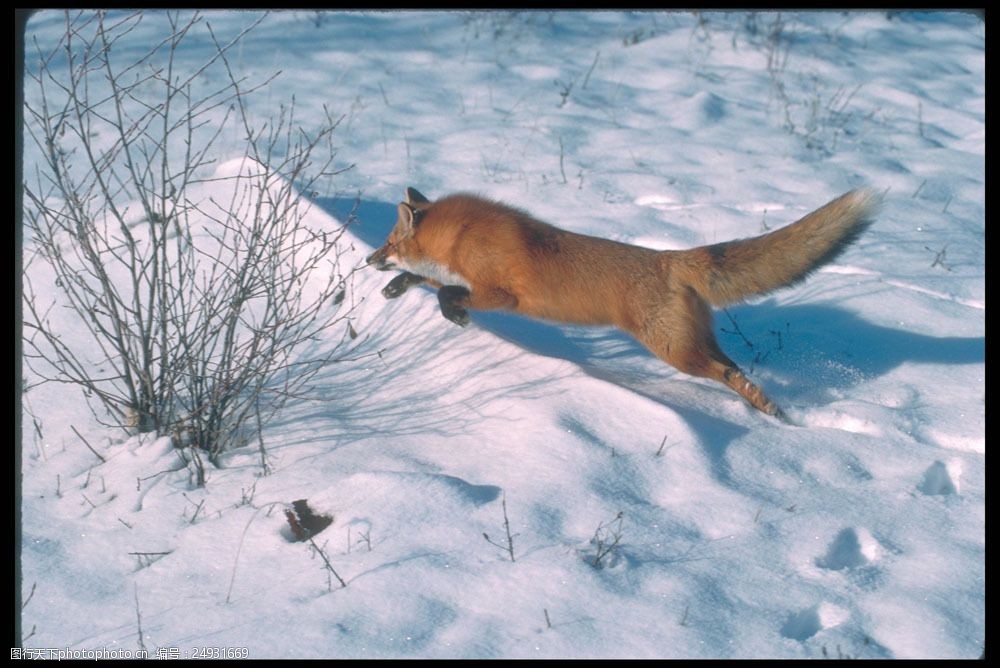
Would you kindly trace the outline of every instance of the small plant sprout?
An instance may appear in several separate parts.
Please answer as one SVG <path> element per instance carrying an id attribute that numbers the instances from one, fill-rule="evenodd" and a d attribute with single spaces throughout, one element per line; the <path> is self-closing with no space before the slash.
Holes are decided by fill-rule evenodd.
<path id="1" fill-rule="evenodd" d="M 510 525 L 506 509 L 505 492 L 502 498 L 502 508 L 504 520 L 504 526 L 506 537 L 506 546 L 491 539 L 487 533 L 483 533 L 484 539 L 491 544 L 507 551 L 511 561 L 514 562 L 515 558 L 513 543 L 513 539 L 517 534 L 512 535 L 510 531 Z"/>
<path id="2" fill-rule="evenodd" d="M 609 522 L 600 524 L 591 540 L 596 549 L 592 564 L 597 568 L 601 568 L 606 557 L 616 550 L 622 538 L 623 512 L 619 511 L 615 518 Z"/>
<path id="3" fill-rule="evenodd" d="M 249 489 L 241 488 L 241 499 L 237 506 L 237 507 L 245 505 L 252 505 L 254 497 L 256 493 L 256 487 L 257 481 L 255 480 Z"/>
<path id="4" fill-rule="evenodd" d="M 359 532 L 359 536 L 356 542 L 365 544 L 368 552 L 372 552 L 371 531 L 370 529 L 364 532 Z"/>

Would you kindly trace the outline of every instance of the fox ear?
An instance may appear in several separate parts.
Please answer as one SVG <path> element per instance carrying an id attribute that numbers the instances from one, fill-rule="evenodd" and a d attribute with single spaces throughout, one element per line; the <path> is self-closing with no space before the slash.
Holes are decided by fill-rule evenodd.
<path id="1" fill-rule="evenodd" d="M 418 191 L 411 187 L 407 187 L 405 193 L 405 201 L 412 205 L 424 204 L 431 202 L 427 198 Z"/>
<path id="2" fill-rule="evenodd" d="M 396 228 L 405 238 L 413 235 L 417 219 L 415 209 L 409 204 L 405 202 L 401 202 L 398 206 L 398 218 Z"/>

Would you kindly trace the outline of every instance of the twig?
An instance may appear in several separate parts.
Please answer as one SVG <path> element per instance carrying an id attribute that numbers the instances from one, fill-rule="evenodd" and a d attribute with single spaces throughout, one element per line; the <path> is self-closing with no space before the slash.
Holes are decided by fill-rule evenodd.
<path id="1" fill-rule="evenodd" d="M 279 502 L 272 502 L 255 510 L 248 521 L 241 535 L 234 560 L 231 577 L 225 601 L 228 605 L 231 601 L 231 596 L 235 580 L 238 562 L 245 538 L 251 524 L 259 512 L 265 508 L 269 510 L 276 505 L 283 505 Z"/>
<path id="2" fill-rule="evenodd" d="M 263 422 L 260 409 L 260 398 L 259 394 L 255 401 L 255 408 L 256 428 L 261 466 L 264 475 L 270 475 L 271 469 L 267 457 L 267 453 L 263 437 Z"/>
<path id="3" fill-rule="evenodd" d="M 556 84 L 561 86 L 562 89 L 559 93 L 561 97 L 561 101 L 557 106 L 557 108 L 561 108 L 565 105 L 572 90 L 574 83 L 572 80 L 569 84 L 564 84 L 557 80 Z"/>
<path id="4" fill-rule="evenodd" d="M 327 569 L 334 575 L 340 583 L 342 588 L 346 588 L 347 584 L 339 575 L 335 570 L 323 550 L 317 546 L 314 540 L 310 536 L 309 541 L 312 546 L 321 557 L 323 560 Z"/>
<path id="5" fill-rule="evenodd" d="M 754 349 L 754 345 L 743 333 L 734 317 L 731 314 L 728 309 L 723 309 L 727 316 L 730 321 L 735 329 L 735 333 L 739 335 L 740 337 L 749 348 Z"/>
<path id="6" fill-rule="evenodd" d="M 129 552 L 128 554 L 136 557 L 140 568 L 144 568 L 149 566 L 155 561 L 153 557 L 160 557 L 167 556 L 173 552 Z"/>
<path id="7" fill-rule="evenodd" d="M 23 611 L 33 597 L 36 589 L 37 583 L 33 583 L 31 589 L 27 598 L 22 602 L 21 609 Z"/>
<path id="8" fill-rule="evenodd" d="M 558 138 L 560 151 L 559 156 L 559 165 L 562 178 L 562 183 L 567 185 L 568 181 L 564 169 L 564 148 L 562 139 L 560 134 Z"/>
<path id="9" fill-rule="evenodd" d="M 581 89 L 585 89 L 591 75 L 595 68 L 599 58 L 600 54 L 600 50 L 598 50 L 595 55 L 594 60 L 587 73 L 581 86 Z"/>
<path id="10" fill-rule="evenodd" d="M 155 473 L 148 476 L 142 477 L 137 477 L 137 491 L 139 491 L 139 486 L 142 481 L 148 480 L 159 476 L 168 473 L 172 473 L 184 470 L 187 466 L 186 462 L 185 464 L 177 468 L 173 469 L 168 469 L 161 471 Z M 102 479 L 103 482 L 103 476 Z"/>
<path id="11" fill-rule="evenodd" d="M 193 505 L 195 505 L 195 510 L 190 520 L 189 519 L 189 524 L 194 524 L 195 521 L 205 502 L 205 499 L 203 499 L 197 504 L 188 497 L 185 493 L 181 493 L 187 501 Z"/>
<path id="12" fill-rule="evenodd" d="M 137 588 L 137 584 L 134 588 L 135 605 L 137 620 L 139 649 L 145 654 L 147 650 L 144 643 L 143 637 L 144 635 L 141 620 L 141 614 L 139 606 L 139 602 Z"/>
<path id="13" fill-rule="evenodd" d="M 359 534 L 358 542 L 364 541 L 367 547 L 367 551 L 370 552 L 372 551 L 371 535 L 370 537 L 371 530 L 369 529 L 368 531 Z"/>
<path id="14" fill-rule="evenodd" d="M 951 267 L 944 263 L 947 246 L 946 244 L 940 251 L 936 252 L 934 260 L 931 267 L 940 266 L 947 271 L 952 271 Z M 935 252 L 929 247 L 925 245 L 925 250 L 931 252 Z"/>
<path id="15" fill-rule="evenodd" d="M 96 451 L 76 428 L 72 425 L 70 425 L 72 430 L 81 440 L 90 451 L 103 462 L 106 462 L 106 458 Z"/>

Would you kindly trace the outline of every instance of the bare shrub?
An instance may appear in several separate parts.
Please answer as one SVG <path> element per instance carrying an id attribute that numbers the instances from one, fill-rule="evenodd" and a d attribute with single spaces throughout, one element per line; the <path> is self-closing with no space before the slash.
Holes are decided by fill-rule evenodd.
<path id="1" fill-rule="evenodd" d="M 266 467 L 260 427 L 291 398 L 303 395 L 322 366 L 341 358 L 357 334 L 348 321 L 354 305 L 347 295 L 353 268 L 341 266 L 343 230 L 311 230 L 306 221 L 310 201 L 300 195 L 335 173 L 333 135 L 339 121 L 327 114 L 324 124 L 309 134 L 296 126 L 294 101 L 264 123 L 251 120 L 245 99 L 272 79 L 251 86 L 234 72 L 229 54 L 263 17 L 223 44 L 200 14 L 147 15 L 83 11 L 65 13 L 65 33 L 51 51 L 35 44 L 36 60 L 27 59 L 25 126 L 40 155 L 25 189 L 25 359 L 40 381 L 69 383 L 81 387 L 99 421 L 137 433 L 172 435 L 179 448 L 188 446 L 204 483 L 199 449 L 214 463 L 225 449 L 258 440 Z M 196 35 L 207 54 L 199 67 L 183 68 L 176 55 Z M 148 23 L 165 23 L 166 34 L 152 42 L 122 39 Z M 219 165 L 216 156 L 224 151 L 237 158 Z M 339 345 L 330 329 L 339 324 L 342 332 Z"/>
<path id="2" fill-rule="evenodd" d="M 747 22 L 745 28 L 752 44 L 757 42 L 768 60 L 766 66 L 773 94 L 777 99 L 783 113 L 783 127 L 789 133 L 802 139 L 808 149 L 825 156 L 833 155 L 841 139 L 857 135 L 880 109 L 873 109 L 865 115 L 852 103 L 862 84 L 849 87 L 841 85 L 834 90 L 824 77 L 812 72 L 793 72 L 788 69 L 788 62 L 794 39 L 794 32 L 781 16 L 778 12 L 761 32 L 754 14 L 753 23 Z M 833 41 L 842 26 L 826 34 L 827 39 Z"/>

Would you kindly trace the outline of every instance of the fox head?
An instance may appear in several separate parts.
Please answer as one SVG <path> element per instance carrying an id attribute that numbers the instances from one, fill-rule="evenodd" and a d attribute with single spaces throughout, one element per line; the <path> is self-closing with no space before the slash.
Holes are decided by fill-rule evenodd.
<path id="1" fill-rule="evenodd" d="M 383 245 L 366 258 L 366 263 L 381 271 L 387 271 L 399 268 L 404 263 L 403 259 L 407 254 L 407 247 L 414 243 L 414 237 L 421 218 L 423 214 L 423 207 L 431 202 L 418 191 L 411 187 L 407 187 L 405 194 L 405 201 L 399 203 L 397 208 L 398 214 L 397 222 Z"/>

